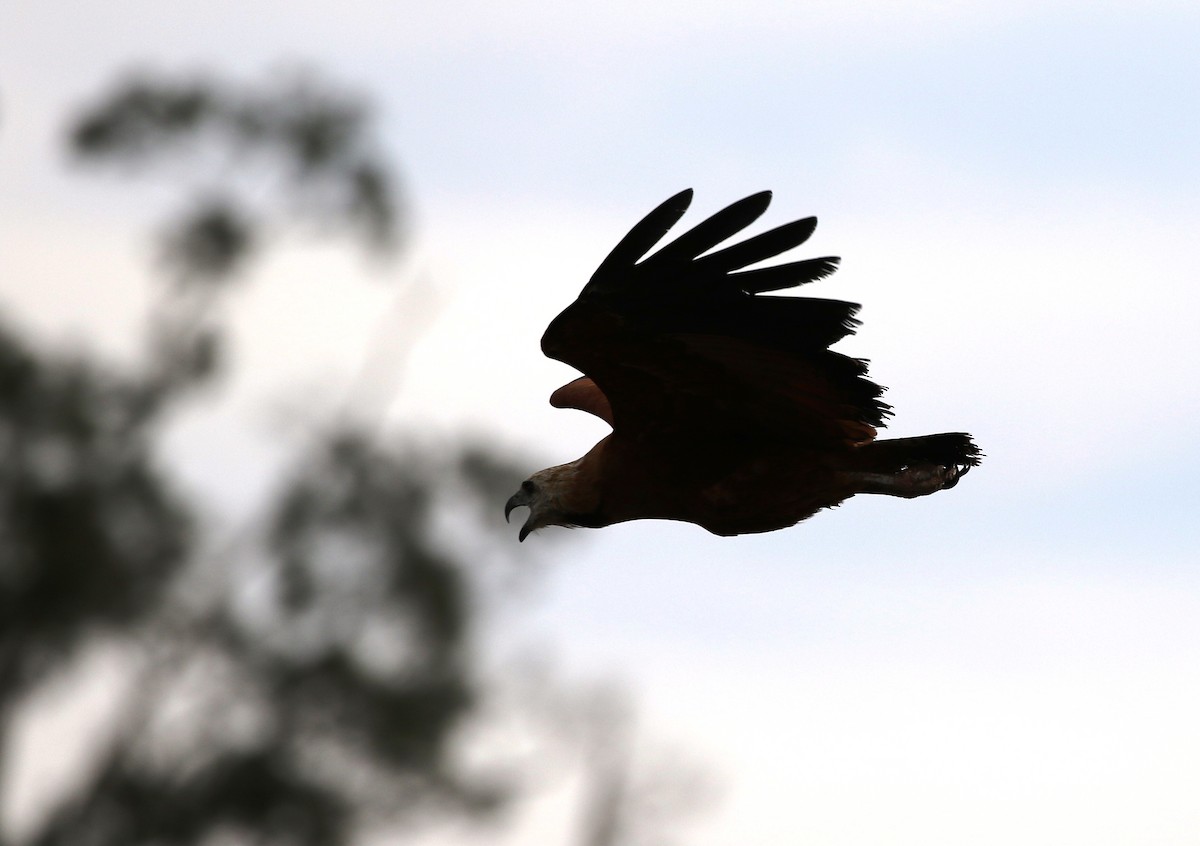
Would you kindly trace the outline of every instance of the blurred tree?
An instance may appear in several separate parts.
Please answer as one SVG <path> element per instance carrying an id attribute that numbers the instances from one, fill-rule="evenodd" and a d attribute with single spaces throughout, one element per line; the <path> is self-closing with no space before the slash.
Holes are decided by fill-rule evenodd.
<path id="1" fill-rule="evenodd" d="M 136 627 L 156 610 L 168 585 L 185 563 L 191 546 L 187 509 L 168 487 L 152 455 L 152 421 L 147 409 L 157 406 L 155 385 L 112 373 L 96 363 L 38 355 L 9 330 L 0 326 L 0 697 L 0 742 L 7 738 L 7 722 L 18 696 L 72 656 L 82 639 L 98 632 Z"/>
<path id="2" fill-rule="evenodd" d="M 447 754 L 454 728 L 471 710 L 481 690 L 472 674 L 464 562 L 444 556 L 431 519 L 437 488 L 462 475 L 458 464 L 375 448 L 353 432 L 336 434 L 304 461 L 269 522 L 265 556 L 250 555 L 249 574 L 260 581 L 254 602 L 240 601 L 227 589 L 198 611 L 188 599 L 165 603 L 158 618 L 137 633 L 147 641 L 150 659 L 96 777 L 81 795 L 56 811 L 31 844 L 194 844 L 222 835 L 232 842 L 318 845 L 349 843 L 358 825 L 403 818 L 427 809 L 458 815 L 490 811 L 506 796 L 502 782 L 459 774 Z"/>
<path id="3" fill-rule="evenodd" d="M 149 345 L 142 368 L 123 374 L 94 360 L 42 353 L 0 326 L 0 736 L 8 736 L 17 698 L 71 658 L 86 638 L 102 631 L 122 639 L 139 674 L 92 779 L 48 815 L 24 841 L 30 844 L 347 844 L 364 821 L 396 819 L 430 807 L 457 814 L 492 810 L 506 797 L 502 781 L 457 771 L 449 739 L 482 694 L 473 665 L 469 560 L 449 551 L 436 530 L 436 511 L 450 506 L 462 536 L 487 539 L 497 477 L 507 490 L 520 475 L 484 449 L 440 456 L 401 447 L 387 450 L 346 425 L 328 432 L 296 460 L 294 472 L 253 543 L 216 555 L 156 457 L 165 415 L 189 389 L 222 373 L 222 327 L 214 305 L 271 237 L 298 222 L 360 236 L 368 250 L 384 251 L 398 242 L 393 180 L 370 141 L 367 109 L 359 100 L 309 75 L 293 75 L 254 86 L 233 86 L 206 79 L 175 81 L 142 76 L 125 81 L 81 116 L 71 132 L 71 151 L 84 161 L 138 168 L 186 160 L 188 181 L 210 164 L 208 181 L 187 188 L 189 209 L 161 235 L 166 282 L 148 328 Z"/>

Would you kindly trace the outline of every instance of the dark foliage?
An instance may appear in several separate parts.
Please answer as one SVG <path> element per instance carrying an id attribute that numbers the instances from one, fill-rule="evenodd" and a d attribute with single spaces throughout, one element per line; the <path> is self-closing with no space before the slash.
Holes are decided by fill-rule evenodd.
<path id="1" fill-rule="evenodd" d="M 460 561 L 444 555 L 431 531 L 430 504 L 457 464 L 383 451 L 351 433 L 335 434 L 301 465 L 267 526 L 266 548 L 252 554 L 242 574 L 228 579 L 219 600 L 198 613 L 185 601 L 173 606 L 172 620 L 143 628 L 153 657 L 98 775 L 83 793 L 56 813 L 32 844 L 197 844 L 224 832 L 258 842 L 319 845 L 349 843 L 358 824 L 377 819 L 400 821 L 429 810 L 471 815 L 493 810 L 506 796 L 504 784 L 486 776 L 459 773 L 447 754 L 454 731 L 483 693 L 472 672 L 468 600 L 471 584 Z M 253 606 L 236 601 L 250 579 L 262 590 Z"/>
<path id="2" fill-rule="evenodd" d="M 164 588 L 185 562 L 190 543 L 187 508 L 169 488 L 155 462 L 147 408 L 152 405 L 153 388 L 113 374 L 97 363 L 38 355 L 10 331 L 0 325 L 0 666 L 5 684 L 0 693 L 5 699 L 37 679 L 75 649 L 80 639 L 99 630 L 118 630 L 141 623 L 162 599 Z"/>
<path id="3" fill-rule="evenodd" d="M 370 110 L 360 98 L 312 75 L 298 72 L 254 85 L 234 85 L 202 76 L 173 79 L 141 74 L 123 81 L 76 120 L 70 132 L 71 151 L 80 161 L 143 168 L 183 159 L 189 162 L 188 179 L 207 178 L 209 186 L 164 234 L 163 253 L 168 264 L 183 282 L 226 283 L 263 242 L 268 229 L 286 221 L 307 221 L 324 230 L 355 232 L 374 250 L 395 244 L 399 215 L 393 176 L 370 136 Z M 254 175 L 252 190 L 243 185 L 247 175 Z"/>
<path id="4" fill-rule="evenodd" d="M 243 218 L 243 213 L 230 202 L 223 199 L 208 199 L 189 211 L 167 236 L 164 253 L 166 260 L 186 278 L 217 280 L 228 278 L 239 269 L 252 248 L 253 222 Z"/>
<path id="5" fill-rule="evenodd" d="M 278 758 L 274 751 L 254 751 L 229 755 L 178 785 L 156 775 L 136 772 L 114 760 L 98 779 L 84 802 L 60 813 L 35 842 L 40 846 L 83 846 L 125 843 L 185 844 L 198 842 L 209 833 L 253 833 L 258 842 L 297 844 L 301 846 L 333 846 L 343 842 L 350 811 L 340 797 L 302 782 L 293 763 Z"/>

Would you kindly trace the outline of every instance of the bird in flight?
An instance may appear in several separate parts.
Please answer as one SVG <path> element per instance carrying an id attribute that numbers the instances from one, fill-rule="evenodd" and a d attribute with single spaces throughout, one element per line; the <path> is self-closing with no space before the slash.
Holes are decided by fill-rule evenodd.
<path id="1" fill-rule="evenodd" d="M 535 472 L 505 504 L 505 517 L 522 505 L 530 510 L 518 539 L 545 526 L 602 527 L 630 520 L 651 518 L 692 522 L 715 534 L 727 536 L 784 529 L 862 492 L 912 498 L 951 488 L 983 457 L 967 433 L 947 433 L 896 439 L 876 438 L 892 409 L 879 399 L 884 389 L 866 378 L 866 363 L 828 348 L 855 330 L 859 305 L 836 300 L 763 295 L 812 282 L 833 274 L 839 260 L 829 256 L 747 269 L 805 242 L 817 226 L 815 217 L 801 219 L 712 251 L 765 213 L 772 193 L 760 192 L 728 206 L 646 258 L 647 254 L 683 216 L 693 198 L 690 188 L 668 199 L 637 224 L 606 257 L 576 300 L 552 321 L 541 340 L 543 353 L 586 374 L 553 392 L 551 405 L 587 411 L 608 423 L 613 430 L 579 460 Z"/>

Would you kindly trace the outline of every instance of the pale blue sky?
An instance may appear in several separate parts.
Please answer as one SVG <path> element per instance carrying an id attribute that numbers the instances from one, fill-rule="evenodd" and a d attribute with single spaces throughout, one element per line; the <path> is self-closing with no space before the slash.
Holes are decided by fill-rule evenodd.
<path id="1" fill-rule="evenodd" d="M 381 60 L 397 79 L 421 79 L 429 85 L 399 86 L 395 94 L 411 155 L 423 163 L 417 176 L 468 192 L 484 184 L 503 191 L 547 191 L 582 200 L 628 190 L 628 178 L 687 177 L 694 162 L 738 160 L 742 176 L 776 183 L 791 174 L 805 184 L 842 179 L 846 152 L 872 143 L 916 150 L 951 167 L 1017 182 L 1027 193 L 1094 189 L 1098 182 L 1120 190 L 1152 189 L 1177 202 L 1191 202 L 1199 177 L 1194 151 L 1200 131 L 1194 119 L 1197 12 L 1151 14 L 1133 7 L 1116 14 L 1099 14 L 1091 7 L 1057 12 L 1051 4 L 1045 13 L 991 23 L 984 14 L 968 30 L 933 34 L 914 45 L 910 38 L 872 40 L 866 49 L 844 49 L 835 27 L 808 35 L 799 10 L 781 23 L 781 32 L 733 32 L 729 39 L 683 33 L 678 42 L 629 48 L 607 43 L 614 66 L 606 67 L 591 49 L 576 57 L 567 50 L 448 49 L 446 60 L 431 67 L 426 55 L 406 56 L 403 51 Z"/>
<path id="2" fill-rule="evenodd" d="M 0 8 L 0 293 L 26 323 L 69 334 L 91 326 L 119 348 L 145 274 L 138 240 L 170 196 L 68 173 L 56 144 L 66 112 L 127 66 L 257 73 L 285 61 L 306 60 L 369 92 L 382 111 L 385 142 L 404 171 L 415 216 L 415 254 L 396 274 L 430 279 L 433 324 L 416 349 L 393 407 L 393 424 L 485 433 L 556 462 L 580 456 L 604 431 L 595 421 L 545 405 L 570 371 L 539 356 L 537 338 L 622 233 L 669 193 L 695 186 L 694 218 L 763 187 L 777 192 L 761 228 L 815 213 L 822 223 L 804 253 L 843 255 L 843 269 L 811 292 L 863 302 L 864 328 L 842 348 L 868 359 L 896 409 L 895 434 L 968 429 L 989 456 L 956 490 L 917 501 L 860 498 L 784 533 L 722 541 L 691 527 L 650 522 L 527 542 L 555 559 L 504 642 L 551 641 L 571 674 L 614 675 L 635 687 L 647 736 L 667 737 L 709 763 L 724 783 L 724 800 L 692 828 L 694 844 L 1009 844 L 1194 846 L 1200 830 L 1200 554 L 1196 553 L 1200 454 L 1192 430 L 1200 409 L 1200 8 L 1193 3 L 1019 3 L 608 4 L 584 9 L 539 2 L 404 5 L 366 2 L 120 2 L 87 6 L 60 1 Z M 346 380 L 390 303 L 388 292 L 323 284 L 330 274 L 355 275 L 360 266 L 324 254 L 272 261 L 243 307 L 274 325 L 247 320 L 238 344 L 245 370 L 222 411 L 184 425 L 172 443 L 191 481 L 236 511 L 271 467 L 261 399 Z M 509 842 L 565 842 L 534 813 Z"/>

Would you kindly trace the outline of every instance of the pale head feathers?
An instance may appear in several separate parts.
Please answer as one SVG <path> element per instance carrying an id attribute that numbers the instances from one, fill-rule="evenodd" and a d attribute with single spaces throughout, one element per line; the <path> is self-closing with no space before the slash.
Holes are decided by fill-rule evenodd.
<path id="1" fill-rule="evenodd" d="M 523 506 L 529 507 L 529 516 L 523 525 L 519 536 L 522 541 L 533 531 L 548 526 L 563 526 L 572 527 L 580 525 L 579 519 L 595 512 L 599 504 L 599 492 L 586 456 L 578 460 L 538 471 L 522 484 L 521 490 L 506 503 L 506 518 L 513 508 Z"/>

